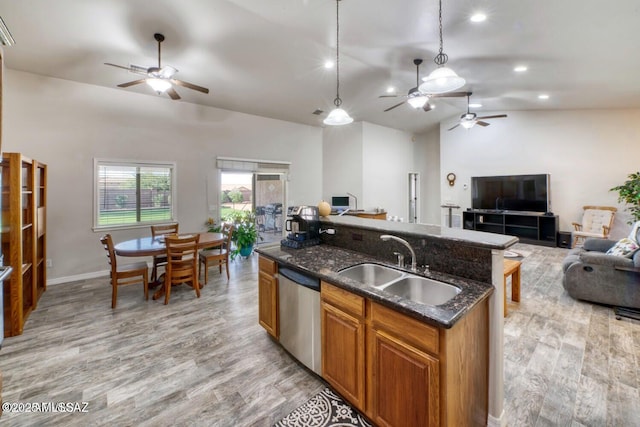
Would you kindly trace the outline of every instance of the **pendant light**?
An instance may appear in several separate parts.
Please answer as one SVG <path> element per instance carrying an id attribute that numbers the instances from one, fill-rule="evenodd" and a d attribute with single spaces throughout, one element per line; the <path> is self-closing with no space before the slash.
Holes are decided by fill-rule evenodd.
<path id="1" fill-rule="evenodd" d="M 336 19 L 337 23 L 336 28 L 336 66 L 337 84 L 336 97 L 334 101 L 335 107 L 324 120 L 324 124 L 335 126 L 348 124 L 353 122 L 353 118 L 350 117 L 346 111 L 341 108 L 342 101 L 339 94 L 340 81 L 339 78 L 339 44 L 339 0 L 336 0 Z"/>
<path id="2" fill-rule="evenodd" d="M 458 76 L 452 69 L 445 66 L 448 60 L 448 56 L 443 51 L 442 20 L 442 0 L 439 0 L 439 33 L 440 43 L 439 54 L 434 58 L 434 62 L 439 66 L 428 76 L 423 78 L 423 82 L 419 87 L 420 91 L 427 94 L 439 94 L 453 91 L 461 87 L 466 83 L 464 79 Z"/>

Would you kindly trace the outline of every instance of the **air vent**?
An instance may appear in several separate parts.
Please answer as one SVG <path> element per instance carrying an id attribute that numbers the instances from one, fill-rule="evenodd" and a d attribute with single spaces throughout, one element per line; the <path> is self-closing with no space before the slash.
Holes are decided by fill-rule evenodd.
<path id="1" fill-rule="evenodd" d="M 316 115 L 320 115 L 324 113 L 324 111 L 319 109 L 316 109 L 312 114 Z"/>

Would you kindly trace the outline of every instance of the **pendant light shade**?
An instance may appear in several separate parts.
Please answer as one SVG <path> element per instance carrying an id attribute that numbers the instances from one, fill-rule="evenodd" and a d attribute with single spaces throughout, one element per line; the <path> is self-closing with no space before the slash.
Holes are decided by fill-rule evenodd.
<path id="1" fill-rule="evenodd" d="M 423 82 L 419 87 L 420 92 L 428 94 L 440 94 L 456 90 L 465 85 L 465 79 L 459 76 L 451 68 L 445 67 L 449 57 L 443 51 L 442 20 L 442 0 L 439 0 L 439 31 L 440 45 L 439 52 L 433 60 L 439 67 L 432 71 L 428 77 L 423 78 Z"/>
<path id="2" fill-rule="evenodd" d="M 336 97 L 334 101 L 335 109 L 331 111 L 327 117 L 323 121 L 324 124 L 334 126 L 349 124 L 353 122 L 353 118 L 351 118 L 345 110 L 341 108 L 342 101 L 339 95 L 340 82 L 339 77 L 339 64 L 340 66 L 339 57 L 339 0 L 336 0 L 336 23 L 337 21 L 336 30 L 336 74 L 337 78 L 336 93 Z"/>
<path id="3" fill-rule="evenodd" d="M 335 125 L 333 126 L 349 124 L 353 122 L 353 118 L 349 116 L 347 112 L 341 108 L 334 108 L 324 120 L 323 122 L 328 125 Z"/>
<path id="4" fill-rule="evenodd" d="M 429 76 L 423 78 L 423 82 L 419 87 L 420 92 L 431 94 L 440 94 L 456 90 L 465 85 L 466 82 L 464 78 L 459 77 L 451 68 L 445 66 L 441 66 L 432 71 Z"/>

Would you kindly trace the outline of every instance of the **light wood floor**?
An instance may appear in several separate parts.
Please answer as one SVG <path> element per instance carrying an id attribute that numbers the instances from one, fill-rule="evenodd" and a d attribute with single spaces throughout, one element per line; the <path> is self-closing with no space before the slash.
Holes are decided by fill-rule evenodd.
<path id="1" fill-rule="evenodd" d="M 5 339 L 0 355 L 0 368 L 4 374 L 3 396 L 4 402 L 89 402 L 88 413 L 4 414 L 0 420 L 1 426 L 58 425 L 65 426 L 114 425 L 270 426 L 323 388 L 325 384 L 295 362 L 257 325 L 257 257 L 232 262 L 231 281 L 227 284 L 214 269 L 200 299 L 187 287 L 173 291 L 169 307 L 158 301 L 144 301 L 141 286 L 120 288 L 117 310 L 111 310 L 108 279 L 99 279 L 50 287 L 27 322 L 23 336 Z M 610 309 L 574 301 L 562 291 L 560 263 L 567 250 L 526 245 L 516 246 L 532 253 L 523 261 L 522 303 L 509 303 L 509 315 L 505 322 L 505 410 L 509 426 L 636 426 L 640 425 L 639 368 L 640 358 L 640 322 L 628 320 L 616 321 Z"/>

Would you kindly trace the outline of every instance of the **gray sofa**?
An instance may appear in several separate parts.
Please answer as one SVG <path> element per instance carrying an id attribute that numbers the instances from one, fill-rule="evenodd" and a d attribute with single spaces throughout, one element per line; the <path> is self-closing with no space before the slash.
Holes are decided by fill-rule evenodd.
<path id="1" fill-rule="evenodd" d="M 640 251 L 636 252 L 632 258 L 618 256 L 606 255 L 605 252 L 616 243 L 616 241 L 588 238 L 585 242 L 583 247 L 571 249 L 569 253 L 563 262 L 563 286 L 571 297 L 579 299 L 606 305 L 640 309 Z"/>

